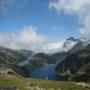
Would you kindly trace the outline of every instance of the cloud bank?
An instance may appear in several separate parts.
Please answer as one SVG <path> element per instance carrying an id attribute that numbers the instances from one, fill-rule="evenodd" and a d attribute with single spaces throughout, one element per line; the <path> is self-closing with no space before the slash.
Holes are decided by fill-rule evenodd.
<path id="1" fill-rule="evenodd" d="M 21 31 L 20 33 L 16 34 L 1 33 L 0 34 L 0 46 L 1 46 L 13 49 L 18 49 L 16 50 L 20 49 L 24 49 L 31 50 L 35 52 L 39 52 L 52 53 L 50 52 L 54 53 L 52 52 L 62 51 L 63 42 L 60 42 L 54 41 L 50 39 L 46 36 L 39 35 L 37 32 L 37 28 L 33 26 L 25 26 Z"/>
<path id="2" fill-rule="evenodd" d="M 80 34 L 90 38 L 90 0 L 53 0 L 49 3 L 49 7 L 50 9 L 54 9 L 59 13 L 63 12 L 62 11 L 67 15 L 67 14 L 70 15 L 74 15 L 78 16 L 79 20 L 78 20 L 80 25 L 82 26 L 79 28 L 79 32 L 82 33 Z"/>

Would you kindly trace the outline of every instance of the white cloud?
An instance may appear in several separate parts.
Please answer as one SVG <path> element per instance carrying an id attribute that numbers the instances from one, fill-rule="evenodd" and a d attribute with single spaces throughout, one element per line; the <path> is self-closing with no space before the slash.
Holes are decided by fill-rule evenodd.
<path id="1" fill-rule="evenodd" d="M 13 49 L 26 49 L 31 50 L 37 52 L 42 52 L 49 53 L 58 51 L 62 50 L 62 47 L 63 43 L 61 42 L 54 41 L 50 40 L 47 36 L 42 36 L 37 33 L 37 28 L 32 26 L 25 26 L 23 30 L 18 34 L 12 35 L 14 34 L 0 33 L 0 46 L 2 46 Z"/>
<path id="2" fill-rule="evenodd" d="M 47 51 L 50 53 L 54 53 L 59 51 L 59 52 L 64 50 L 63 47 L 63 42 L 58 42 L 60 41 L 56 42 L 50 42 L 46 44 L 46 48 L 45 46 L 44 49 L 47 53 Z"/>
<path id="3" fill-rule="evenodd" d="M 90 37 L 90 0 L 52 0 L 49 5 L 50 10 L 51 9 L 55 9 L 58 13 L 61 13 L 62 10 L 65 14 L 73 15 L 77 15 L 79 18 L 79 23 L 83 25 L 79 28 L 79 31 L 82 35 Z"/>

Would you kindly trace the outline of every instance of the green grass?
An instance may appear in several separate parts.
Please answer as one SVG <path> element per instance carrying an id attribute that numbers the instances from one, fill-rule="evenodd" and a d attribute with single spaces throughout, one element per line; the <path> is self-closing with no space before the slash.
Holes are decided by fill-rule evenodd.
<path id="1" fill-rule="evenodd" d="M 80 86 L 78 86 L 74 83 L 76 82 L 72 82 L 58 81 L 49 81 L 51 80 L 47 81 L 49 80 L 44 80 L 30 79 L 26 78 L 28 79 L 21 77 L 12 77 L 0 76 L 0 87 L 11 87 L 9 88 L 14 87 L 19 87 L 20 90 L 30 90 L 26 88 L 27 84 L 32 87 L 39 86 L 37 87 L 44 88 L 51 88 L 58 89 L 58 88 L 66 90 L 72 90 L 76 89 L 80 90 L 84 90 L 86 89 Z"/>
<path id="2" fill-rule="evenodd" d="M 0 70 L 2 71 L 3 70 L 7 70 L 8 68 L 4 66 L 0 66 Z"/>

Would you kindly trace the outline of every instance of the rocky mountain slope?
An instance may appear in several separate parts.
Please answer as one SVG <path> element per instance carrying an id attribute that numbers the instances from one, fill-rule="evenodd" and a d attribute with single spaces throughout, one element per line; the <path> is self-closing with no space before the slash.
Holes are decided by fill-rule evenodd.
<path id="1" fill-rule="evenodd" d="M 81 82 L 81 80 L 86 81 L 90 80 L 90 66 L 89 68 L 90 64 L 90 44 L 89 44 L 85 46 L 83 43 L 84 42 L 80 42 L 76 44 L 68 53 L 69 53 L 65 59 L 63 61 L 59 62 L 59 63 L 56 68 L 55 71 L 60 75 L 71 77 L 76 80 L 80 80 Z"/>
<path id="2" fill-rule="evenodd" d="M 8 65 L 15 64 L 16 64 L 23 61 L 27 59 L 27 57 L 31 55 L 33 53 L 31 51 L 23 50 L 13 50 L 2 47 L 0 47 L 0 65 L 5 65 L 3 64 L 10 66 Z"/>
<path id="3" fill-rule="evenodd" d="M 68 38 L 64 43 L 63 46 L 64 50 L 62 52 L 60 51 L 61 52 L 56 52 L 52 54 L 38 53 L 34 53 L 33 51 L 23 50 L 13 50 L 2 47 L 0 47 L 0 67 L 3 67 L 4 66 L 12 69 L 17 73 L 21 75 L 26 76 L 31 75 L 29 74 L 32 70 L 40 68 L 47 65 L 53 64 L 57 64 L 57 66 L 55 70 L 55 72 L 62 75 L 63 73 L 63 75 L 67 75 L 68 72 L 70 76 L 71 75 L 75 78 L 77 78 L 73 76 L 78 73 L 78 72 L 82 74 L 84 72 L 85 75 L 87 71 L 88 73 L 90 69 L 89 70 L 90 56 L 90 44 L 86 45 L 88 44 L 86 42 L 79 39 L 76 39 L 72 37 Z"/>

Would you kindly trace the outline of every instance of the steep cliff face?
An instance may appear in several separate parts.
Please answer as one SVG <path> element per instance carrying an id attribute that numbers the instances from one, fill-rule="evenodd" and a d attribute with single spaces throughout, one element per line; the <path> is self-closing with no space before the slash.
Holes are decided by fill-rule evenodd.
<path id="1" fill-rule="evenodd" d="M 76 47 L 79 48 L 73 52 L 70 51 L 68 56 L 67 54 L 67 56 L 63 61 L 59 62 L 59 63 L 56 68 L 55 71 L 60 74 L 65 74 L 68 70 L 72 73 L 70 74 L 76 75 L 77 73 L 77 76 L 80 75 L 78 78 L 79 80 L 81 77 L 85 78 L 86 81 L 86 76 L 87 78 L 88 77 L 87 79 L 90 79 L 90 66 L 89 68 L 90 62 L 90 44 L 88 44 L 88 45 L 84 47 L 80 45 L 81 46 Z M 76 48 L 74 47 L 71 49 L 73 50 Z M 83 76 L 81 75 L 86 74 Z M 85 75 L 89 75 L 87 76 Z"/>

